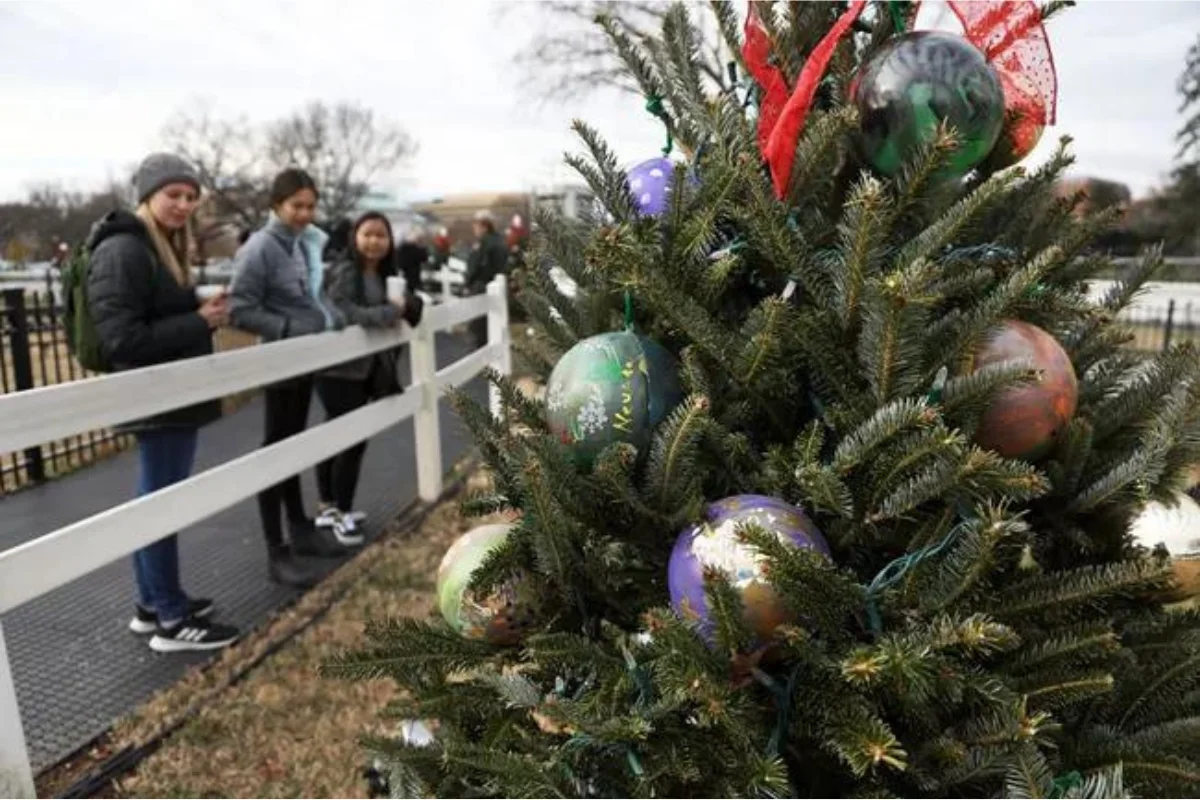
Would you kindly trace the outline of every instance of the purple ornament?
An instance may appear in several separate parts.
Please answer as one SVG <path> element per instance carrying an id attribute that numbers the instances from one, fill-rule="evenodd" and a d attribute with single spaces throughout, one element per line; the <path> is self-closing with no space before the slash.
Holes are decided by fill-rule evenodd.
<path id="1" fill-rule="evenodd" d="M 627 184 L 639 213 L 644 216 L 658 216 L 665 212 L 668 202 L 668 195 L 674 172 L 674 163 L 665 157 L 657 157 L 632 167 L 627 174 Z"/>
<path id="2" fill-rule="evenodd" d="M 731 583 L 741 594 L 748 624 L 763 642 L 769 640 L 780 625 L 791 621 L 787 608 L 765 577 L 766 560 L 756 549 L 742 543 L 737 536 L 737 527 L 752 522 L 773 533 L 782 541 L 830 557 L 830 550 L 821 533 L 801 509 L 776 498 L 759 495 L 737 495 L 709 504 L 706 513 L 707 520 L 687 528 L 678 537 L 668 563 L 668 585 L 673 608 L 684 618 L 698 622 L 701 635 L 710 643 L 713 639 L 713 624 L 709 617 L 703 577 L 705 567 L 721 568 Z"/>

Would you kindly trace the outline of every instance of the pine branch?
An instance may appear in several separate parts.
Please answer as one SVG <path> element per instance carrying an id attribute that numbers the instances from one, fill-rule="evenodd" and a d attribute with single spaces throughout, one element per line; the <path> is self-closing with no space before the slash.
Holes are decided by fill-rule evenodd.
<path id="1" fill-rule="evenodd" d="M 1093 673 L 1068 680 L 1027 688 L 1025 694 L 1031 708 L 1062 712 L 1067 706 L 1091 701 L 1113 692 L 1115 680 L 1110 673 Z"/>
<path id="2" fill-rule="evenodd" d="M 859 778 L 876 769 L 885 768 L 902 771 L 907 768 L 908 755 L 902 745 L 885 721 L 860 707 L 852 707 L 844 710 L 836 721 L 824 733 L 823 746 L 847 766 Z"/>
<path id="3" fill-rule="evenodd" d="M 655 434 L 648 463 L 646 488 L 644 495 L 651 504 L 665 512 L 684 506 L 695 506 L 704 502 L 700 490 L 701 469 L 698 460 L 701 438 L 710 419 L 708 415 L 709 402 L 705 396 L 691 396 L 679 405 L 662 424 Z"/>
<path id="4" fill-rule="evenodd" d="M 1021 746 L 1012 758 L 1005 777 L 1005 796 L 1009 798 L 1043 798 L 1051 796 L 1053 777 L 1051 770 L 1043 755 L 1034 746 Z"/>
<path id="5" fill-rule="evenodd" d="M 738 15 L 732 2 L 725 0 L 710 0 L 710 7 L 717 22 L 719 31 L 744 80 L 750 79 L 741 51 L 742 47 Z"/>
<path id="6" fill-rule="evenodd" d="M 805 128 L 798 143 L 788 186 L 787 207 L 792 208 L 802 208 L 814 206 L 828 198 L 835 185 L 838 164 L 845 154 L 850 133 L 857 125 L 857 110 L 852 106 L 846 105 L 827 112 L 814 112 L 806 123 Z"/>
<path id="7" fill-rule="evenodd" d="M 721 570 L 705 566 L 703 575 L 707 605 L 707 617 L 711 630 L 704 632 L 713 638 L 719 651 L 730 655 L 751 651 L 754 637 L 746 622 L 746 614 L 740 594 L 729 582 L 729 577 Z"/>
<path id="8" fill-rule="evenodd" d="M 991 609 L 1000 619 L 1018 619 L 1024 616 L 1047 615 L 1055 617 L 1066 616 L 1111 598 L 1143 595 L 1161 589 L 1165 584 L 1166 570 L 1163 564 L 1149 560 L 1134 560 L 1083 567 L 1078 569 L 1050 573 L 1013 584 L 1000 593 Z"/>
<path id="9" fill-rule="evenodd" d="M 1147 722 L 1156 718 L 1156 712 L 1161 713 L 1174 704 L 1185 692 L 1200 686 L 1200 653 L 1191 653 L 1166 667 L 1160 674 L 1143 676 L 1149 681 L 1126 705 L 1118 723 L 1119 728 L 1124 729 L 1132 722 Z"/>
<path id="10" fill-rule="evenodd" d="M 936 137 L 927 142 L 922 142 L 912 157 L 905 162 L 893 185 L 895 218 L 903 224 L 922 227 L 927 208 L 949 196 L 949 183 L 940 177 L 939 172 L 946 164 L 958 145 L 958 136 L 945 122 L 939 125 Z"/>
<path id="11" fill-rule="evenodd" d="M 637 211 L 624 174 L 620 169 L 616 156 L 595 131 L 582 121 L 576 120 L 571 127 L 583 141 L 590 153 L 595 165 L 586 162 L 576 156 L 568 155 L 565 159 L 585 180 L 595 195 L 618 223 L 627 223 L 637 218 Z"/>
<path id="12" fill-rule="evenodd" d="M 928 612 L 945 611 L 954 607 L 963 598 L 974 594 L 988 584 L 988 579 L 998 560 L 998 550 L 1005 543 L 1028 534 L 1028 527 L 1023 521 L 1011 518 L 1000 508 L 986 509 L 983 516 L 966 523 L 953 546 L 943 558 L 931 564 L 929 560 L 923 562 L 915 580 L 919 605 Z M 929 574 L 922 580 L 922 572 Z"/>
<path id="13" fill-rule="evenodd" d="M 918 387 L 924 372 L 924 335 L 933 298 L 927 294 L 927 287 L 933 276 L 933 266 L 930 262 L 919 261 L 903 272 L 870 281 L 863 306 L 863 323 L 858 342 L 858 356 L 878 404 L 883 404 L 900 396 L 912 394 Z"/>
<path id="14" fill-rule="evenodd" d="M 550 433 L 546 420 L 547 410 L 544 402 L 530 397 L 509 378 L 488 366 L 481 373 L 485 379 L 499 390 L 502 402 L 502 408 L 509 414 L 515 414 L 516 422 L 537 433 Z"/>
<path id="15" fill-rule="evenodd" d="M 945 212 L 941 218 L 929 226 L 900 250 L 894 261 L 894 267 L 904 269 L 919 259 L 933 260 L 938 252 L 955 241 L 967 227 L 973 224 L 1017 179 L 1016 174 L 1002 173 L 991 178 L 975 191 L 966 196 Z"/>
<path id="16" fill-rule="evenodd" d="M 936 419 L 936 415 L 930 410 L 924 401 L 902 398 L 879 408 L 874 415 L 841 441 L 833 455 L 832 466 L 841 474 L 845 474 L 858 467 L 874 454 L 885 442 L 911 429 L 929 425 Z"/>
<path id="17" fill-rule="evenodd" d="M 662 96 L 662 85 L 648 57 L 618 24 L 610 14 L 599 14 L 594 21 L 604 30 L 618 56 L 625 66 L 629 74 L 636 82 L 642 94 L 647 97 Z"/>
<path id="18" fill-rule="evenodd" d="M 335 655 L 320 667 L 321 676 L 349 680 L 370 680 L 382 677 L 392 677 L 402 685 L 412 685 L 424 674 L 447 674 L 473 667 L 493 656 L 494 648 L 485 642 L 467 639 L 443 625 L 437 627 L 416 619 L 396 619 L 378 623 L 368 623 L 366 635 L 379 645 L 373 649 Z"/>
<path id="19" fill-rule="evenodd" d="M 1038 381 L 1039 375 L 1032 363 L 1023 358 L 985 365 L 967 374 L 954 377 L 947 381 L 942 393 L 942 404 L 946 416 L 955 418 L 974 417 L 982 413 L 1001 392 Z"/>
<path id="20" fill-rule="evenodd" d="M 851 573 L 840 569 L 822 554 L 783 543 L 777 536 L 756 525 L 747 525 L 740 530 L 740 539 L 765 556 L 769 565 L 768 578 L 797 618 L 804 621 L 804 625 L 827 642 L 843 641 L 851 636 L 855 627 L 853 620 L 863 606 L 864 590 Z"/>
<path id="21" fill-rule="evenodd" d="M 838 226 L 838 240 L 839 268 L 834 271 L 833 276 L 836 301 L 843 328 L 849 330 L 855 327 L 865 284 L 868 277 L 877 274 L 887 251 L 887 237 L 893 212 L 892 204 L 881 182 L 870 176 L 865 176 L 854 189 L 846 203 L 842 221 Z"/>

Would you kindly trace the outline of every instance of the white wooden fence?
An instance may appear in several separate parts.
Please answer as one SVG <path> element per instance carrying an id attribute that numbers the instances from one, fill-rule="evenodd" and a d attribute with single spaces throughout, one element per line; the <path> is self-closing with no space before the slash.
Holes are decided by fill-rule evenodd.
<path id="1" fill-rule="evenodd" d="M 0 615 L 172 533 L 196 523 L 414 415 L 419 497 L 428 502 L 440 497 L 444 472 L 440 448 L 438 399 L 450 387 L 463 384 L 489 365 L 505 375 L 511 371 L 505 277 L 500 276 L 488 286 L 487 294 L 428 307 L 418 328 L 393 331 L 368 331 L 358 328 L 304 337 L 14 394 L 0 397 L 0 452 L 10 452 L 82 431 L 105 427 L 305 374 L 407 342 L 411 351 L 412 381 L 406 392 L 380 401 L 209 470 L 146 497 L 137 498 L 0 553 Z M 0 797 L 34 797 L 34 785 L 3 635 L 0 627 Z M 488 345 L 437 371 L 434 334 L 485 314 L 488 320 Z M 499 397 L 493 388 L 488 402 L 498 411 Z"/>

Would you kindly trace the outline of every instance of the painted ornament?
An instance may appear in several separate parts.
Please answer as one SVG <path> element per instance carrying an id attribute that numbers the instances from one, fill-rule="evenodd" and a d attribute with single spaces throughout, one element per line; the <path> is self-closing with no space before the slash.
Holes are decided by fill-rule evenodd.
<path id="1" fill-rule="evenodd" d="M 470 588 L 471 577 L 492 551 L 504 543 L 513 526 L 505 523 L 480 526 L 459 537 L 446 552 L 438 569 L 436 592 L 439 608 L 446 621 L 466 638 L 484 640 L 497 645 L 515 645 L 535 622 L 530 599 L 522 596 L 519 581 L 510 581 L 483 597 Z"/>
<path id="2" fill-rule="evenodd" d="M 677 539 L 668 563 L 668 586 L 673 609 L 684 618 L 696 621 L 701 635 L 711 643 L 714 635 L 714 623 L 710 617 L 704 579 L 705 568 L 714 568 L 723 571 L 733 587 L 740 592 L 748 625 L 763 642 L 769 641 L 780 625 L 793 621 L 785 604 L 766 578 L 766 559 L 757 549 L 742 542 L 736 533 L 740 525 L 754 523 L 777 536 L 781 542 L 830 556 L 829 547 L 819 530 L 801 509 L 780 499 L 759 495 L 737 495 L 709 504 L 705 520 L 684 530 Z"/>
<path id="3" fill-rule="evenodd" d="M 920 31 L 896 37 L 882 47 L 861 69 L 852 82 L 850 96 L 859 113 L 860 145 L 864 157 L 879 173 L 895 176 L 919 148 L 935 139 L 940 125 L 946 123 L 957 132 L 958 144 L 943 171 L 950 177 L 961 177 L 985 160 L 997 142 L 1004 122 L 1004 95 L 998 74 L 975 46 L 962 37 L 935 31 Z"/>
<path id="4" fill-rule="evenodd" d="M 1075 414 L 1078 397 L 1078 384 L 1070 358 L 1053 336 L 1035 325 L 1009 319 L 996 328 L 973 357 L 972 372 L 988 365 L 1013 360 L 1027 359 L 1042 376 L 1038 382 L 1008 388 L 995 396 L 981 417 L 974 441 L 982 448 L 992 450 L 1007 458 L 1035 459 L 1045 454 L 1055 437 Z"/>
<path id="5" fill-rule="evenodd" d="M 581 464 L 590 464 L 607 445 L 620 442 L 632 444 L 642 453 L 650 441 L 653 431 L 682 400 L 677 361 L 671 353 L 649 338 L 625 331 L 600 334 L 579 342 L 560 359 L 549 377 L 546 399 L 550 429 L 566 443 L 571 444 Z"/>

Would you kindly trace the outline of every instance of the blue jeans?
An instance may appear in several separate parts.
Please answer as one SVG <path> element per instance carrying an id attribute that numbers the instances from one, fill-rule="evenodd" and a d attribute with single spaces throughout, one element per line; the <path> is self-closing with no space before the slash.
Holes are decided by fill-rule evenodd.
<path id="1" fill-rule="evenodd" d="M 186 614 L 188 599 L 181 586 L 177 536 L 173 534 L 134 552 L 134 567 L 140 603 L 143 607 L 156 613 L 161 621 L 181 620 Z M 194 428 L 161 428 L 138 433 L 139 471 L 137 486 L 137 497 L 147 495 L 188 478 L 193 468 L 197 448 L 198 430 Z"/>

